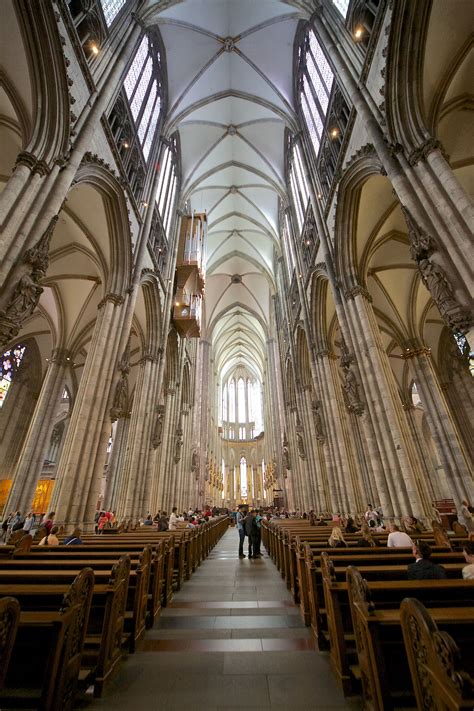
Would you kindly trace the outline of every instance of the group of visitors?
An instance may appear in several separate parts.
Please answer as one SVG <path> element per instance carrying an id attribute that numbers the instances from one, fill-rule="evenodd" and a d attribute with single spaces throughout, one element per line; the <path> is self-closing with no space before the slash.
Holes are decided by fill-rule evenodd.
<path id="1" fill-rule="evenodd" d="M 53 525 L 54 511 L 45 515 L 37 514 L 30 512 L 23 516 L 20 510 L 15 512 L 10 512 L 8 516 L 3 520 L 1 527 L 1 540 L 6 543 L 12 534 L 18 531 L 22 531 L 33 536 L 40 527 L 46 527 L 46 523 L 50 526 L 49 533 Z"/>
<path id="2" fill-rule="evenodd" d="M 251 559 L 261 558 L 261 522 L 263 518 L 262 511 L 255 509 L 250 509 L 244 504 L 238 506 L 236 518 L 236 522 L 239 538 L 239 558 L 245 558 L 244 549 L 245 538 L 248 537 L 248 558 Z"/>
<path id="3" fill-rule="evenodd" d="M 177 530 L 181 528 L 187 528 L 192 529 L 195 527 L 207 522 L 212 518 L 218 514 L 220 510 L 216 508 L 206 507 L 203 511 L 190 507 L 187 511 L 179 513 L 177 507 L 173 507 L 170 515 L 164 510 L 159 512 L 154 516 L 149 512 L 145 518 L 138 519 L 140 526 L 150 526 L 160 531 Z"/>

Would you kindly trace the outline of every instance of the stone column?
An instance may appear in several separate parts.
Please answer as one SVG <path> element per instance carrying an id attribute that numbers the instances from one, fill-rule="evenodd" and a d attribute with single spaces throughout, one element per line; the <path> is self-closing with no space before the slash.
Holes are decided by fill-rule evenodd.
<path id="1" fill-rule="evenodd" d="M 71 362 L 71 356 L 69 352 L 63 349 L 56 349 L 52 353 L 37 402 L 19 458 L 13 474 L 13 481 L 9 496 L 4 510 L 14 510 L 26 511 L 31 505 L 48 448 L 53 424 L 52 419 L 61 394 L 61 390 L 64 385 L 65 373 Z"/>
<path id="2" fill-rule="evenodd" d="M 127 440 L 130 422 L 130 415 L 119 417 L 117 423 L 107 473 L 107 486 L 103 503 L 103 509 L 109 511 L 115 511 L 118 517 L 121 517 L 118 509 L 119 493 L 121 489 L 123 468 Z"/>
<path id="3" fill-rule="evenodd" d="M 107 409 L 121 330 L 124 305 L 124 298 L 115 294 L 108 294 L 99 305 L 97 318 L 82 375 L 62 453 L 58 466 L 56 482 L 52 497 L 51 508 L 57 511 L 57 520 L 72 523 L 92 522 L 95 509 L 95 502 L 88 499 L 92 489 L 98 495 L 100 488 L 102 472 L 95 469 L 105 420 L 109 420 Z"/>
<path id="4" fill-rule="evenodd" d="M 409 360 L 426 414 L 427 420 L 443 466 L 450 491 L 459 509 L 462 499 L 470 499 L 473 490 L 472 467 L 464 451 L 454 423 L 439 383 L 433 364 L 430 350 L 422 347 L 406 348 L 404 358 Z"/>
<path id="5" fill-rule="evenodd" d="M 408 425 L 413 437 L 424 473 L 424 481 L 425 481 L 432 499 L 451 498 L 451 493 L 447 487 L 445 474 L 441 465 L 436 466 L 433 457 L 438 455 L 433 442 L 433 452 L 430 451 L 423 434 L 422 425 L 422 420 L 426 415 L 426 411 L 409 403 L 404 403 L 403 407 L 406 414 Z"/>
<path id="6" fill-rule="evenodd" d="M 150 505 L 149 494 L 146 490 L 147 478 L 147 467 L 151 446 L 152 429 L 154 424 L 153 415 L 156 379 L 158 368 L 158 359 L 150 354 L 145 354 L 139 362 L 134 398 L 130 418 L 130 423 L 125 457 L 123 465 L 123 477 L 126 484 L 125 496 L 120 505 L 119 515 L 128 518 L 138 518 L 147 514 Z"/>
<path id="7" fill-rule="evenodd" d="M 390 498 L 380 502 L 386 515 L 394 507 L 396 515 L 411 513 L 418 517 L 430 512 L 431 508 L 429 497 L 423 484 L 422 470 L 411 435 L 408 430 L 396 384 L 381 339 L 377 322 L 370 303 L 370 296 L 360 287 L 356 287 L 348 294 L 347 307 L 347 322 L 350 328 L 358 366 L 367 401 L 367 406 L 375 432 L 382 466 L 390 486 Z M 383 487 L 383 482 L 379 479 L 382 486 L 379 490 L 385 497 L 388 493 Z M 350 385 L 346 382 L 348 393 Z"/>

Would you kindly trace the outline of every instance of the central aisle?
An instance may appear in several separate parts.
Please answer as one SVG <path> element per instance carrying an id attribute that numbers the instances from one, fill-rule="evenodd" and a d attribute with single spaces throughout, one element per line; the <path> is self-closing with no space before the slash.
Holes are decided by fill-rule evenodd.
<path id="1" fill-rule="evenodd" d="M 142 649 L 126 661 L 119 673 L 114 686 L 104 699 L 87 704 L 87 709 L 142 710 L 172 711 L 198 708 L 207 711 L 242 708 L 246 711 L 268 709 L 341 711 L 350 708 L 332 677 L 327 656 L 316 651 L 309 629 L 304 626 L 283 580 L 263 549 L 264 557 L 256 560 L 238 559 L 238 533 L 231 527 L 192 577 L 174 597 L 172 605 L 164 609 L 154 629 L 147 633 Z"/>

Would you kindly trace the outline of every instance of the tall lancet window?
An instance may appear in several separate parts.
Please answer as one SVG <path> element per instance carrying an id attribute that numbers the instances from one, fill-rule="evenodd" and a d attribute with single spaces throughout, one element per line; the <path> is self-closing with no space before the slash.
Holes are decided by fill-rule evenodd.
<path id="1" fill-rule="evenodd" d="M 248 419 L 249 423 L 254 421 L 254 417 L 252 403 L 252 384 L 250 380 L 251 379 L 247 379 L 247 392 L 248 414 Z"/>
<path id="2" fill-rule="evenodd" d="M 344 19 L 346 19 L 347 14 L 350 0 L 331 0 L 334 5 L 338 10 Z"/>
<path id="3" fill-rule="evenodd" d="M 242 457 L 240 461 L 240 473 L 241 495 L 242 498 L 246 498 L 248 493 L 247 467 L 247 463 L 245 457 Z"/>
<path id="4" fill-rule="evenodd" d="M 311 141 L 316 155 L 318 154 L 323 135 L 325 117 L 327 112 L 333 83 L 334 75 L 314 32 L 310 29 L 305 46 L 305 50 L 302 57 L 303 67 L 300 88 L 300 98 L 302 111 Z M 344 0 L 339 0 L 335 5 L 344 4 Z"/>
<path id="5" fill-rule="evenodd" d="M 235 403 L 236 399 L 235 394 L 236 396 L 235 389 L 235 381 L 232 377 L 232 379 L 229 383 L 228 387 L 229 393 L 229 415 L 228 422 L 235 422 Z"/>
<path id="6" fill-rule="evenodd" d="M 169 237 L 169 232 L 172 224 L 172 220 L 177 194 L 178 180 L 177 175 L 176 158 L 177 150 L 175 141 L 169 141 L 168 144 L 163 146 L 160 165 L 159 166 L 160 174 L 158 187 L 156 201 L 166 236 Z"/>
<path id="7" fill-rule="evenodd" d="M 242 424 L 246 422 L 245 392 L 245 382 L 241 376 L 238 381 L 238 422 Z"/>
<path id="8" fill-rule="evenodd" d="M 109 28 L 122 9 L 126 4 L 127 0 L 100 0 L 100 2 L 106 23 Z"/>
<path id="9" fill-rule="evenodd" d="M 226 383 L 223 388 L 222 405 L 222 418 L 223 422 L 227 422 L 228 420 L 228 387 L 227 383 Z"/>
<path id="10" fill-rule="evenodd" d="M 161 78 L 160 53 L 153 45 L 149 37 L 145 35 L 142 40 L 124 81 L 124 87 L 139 139 L 144 159 L 148 160 L 153 141 L 160 116 L 161 106 Z"/>
<path id="11" fill-rule="evenodd" d="M 17 371 L 20 366 L 26 350 L 26 346 L 22 345 L 18 345 L 14 348 L 4 352 L 0 362 L 0 409 L 4 403 Z"/>
<path id="12" fill-rule="evenodd" d="M 309 201 L 309 192 L 305 174 L 304 166 L 299 145 L 294 143 L 290 156 L 289 173 L 288 177 L 290 190 L 293 200 L 299 232 L 301 233 L 303 226 L 306 212 Z"/>

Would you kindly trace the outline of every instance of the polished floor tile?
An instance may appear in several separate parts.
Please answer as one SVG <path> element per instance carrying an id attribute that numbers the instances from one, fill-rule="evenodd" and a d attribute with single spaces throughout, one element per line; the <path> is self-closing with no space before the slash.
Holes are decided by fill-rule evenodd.
<path id="1" fill-rule="evenodd" d="M 174 711 L 198 704 L 208 711 L 220 711 L 243 708 L 247 711 L 264 711 L 268 709 L 286 711 L 359 711 L 360 707 L 353 701 L 346 701 L 332 675 L 327 655 L 316 651 L 311 630 L 304 626 L 299 609 L 294 603 L 283 579 L 268 556 L 255 560 L 237 558 L 238 540 L 235 529 L 230 529 L 192 577 L 174 596 L 172 603 L 163 610 L 153 629 L 147 632 L 141 650 L 127 658 L 104 698 L 82 700 L 78 707 L 90 711 L 106 710 L 125 711 L 147 709 L 151 711 Z"/>

